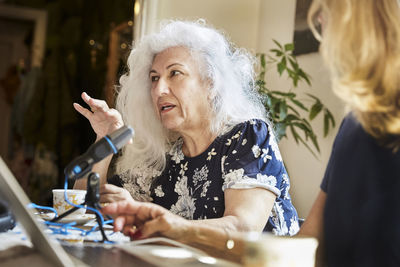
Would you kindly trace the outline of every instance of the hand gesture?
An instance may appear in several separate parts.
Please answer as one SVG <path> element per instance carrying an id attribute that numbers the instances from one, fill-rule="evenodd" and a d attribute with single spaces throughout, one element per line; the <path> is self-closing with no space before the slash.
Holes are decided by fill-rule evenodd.
<path id="1" fill-rule="evenodd" d="M 114 231 L 120 231 L 122 230 L 125 235 L 129 235 L 133 239 L 140 239 L 159 235 L 176 240 L 183 240 L 187 231 L 190 227 L 190 222 L 187 220 L 179 216 L 174 214 L 160 206 L 152 203 L 139 202 L 132 200 L 126 200 L 119 202 L 114 202 L 106 206 L 102 210 L 103 213 L 108 214 L 114 217 Z"/>
<path id="2" fill-rule="evenodd" d="M 121 115 L 118 111 L 112 108 L 110 109 L 105 101 L 97 99 L 92 98 L 84 92 L 83 92 L 81 96 L 84 101 L 90 106 L 90 110 L 87 109 L 76 103 L 73 104 L 74 108 L 81 114 L 88 119 L 90 123 L 92 128 L 97 135 L 97 140 L 112 132 L 118 129 L 124 125 Z"/>

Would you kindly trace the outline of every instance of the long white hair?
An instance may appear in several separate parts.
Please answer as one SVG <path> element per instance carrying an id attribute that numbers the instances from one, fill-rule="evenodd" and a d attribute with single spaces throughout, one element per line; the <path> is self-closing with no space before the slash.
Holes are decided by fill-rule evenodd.
<path id="1" fill-rule="evenodd" d="M 219 135 L 232 126 L 244 121 L 256 118 L 266 120 L 265 110 L 255 88 L 254 73 L 254 66 L 255 58 L 243 49 L 235 48 L 220 32 L 206 25 L 202 19 L 196 22 L 178 21 L 172 21 L 163 24 L 159 32 L 144 37 L 132 50 L 128 59 L 129 72 L 122 76 L 120 80 L 121 88 L 116 101 L 116 107 L 122 115 L 124 122 L 134 128 L 135 134 L 132 144 L 125 147 L 122 155 L 117 164 L 117 172 L 121 173 L 133 171 L 137 167 L 149 167 L 160 172 L 165 168 L 166 160 L 166 154 L 175 140 L 169 132 L 163 128 L 153 107 L 150 93 L 151 83 L 149 74 L 155 55 L 171 47 L 183 46 L 200 56 L 194 59 L 200 61 L 198 65 L 200 69 L 204 79 L 211 80 L 210 95 L 214 96 L 212 103 L 214 117 L 209 130 Z"/>

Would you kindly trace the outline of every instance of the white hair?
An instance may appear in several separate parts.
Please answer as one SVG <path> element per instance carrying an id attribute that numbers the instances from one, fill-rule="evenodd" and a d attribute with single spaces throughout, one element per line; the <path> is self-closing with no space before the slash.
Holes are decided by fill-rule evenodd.
<path id="1" fill-rule="evenodd" d="M 153 107 L 150 93 L 151 83 L 149 74 L 155 55 L 171 47 L 185 47 L 198 56 L 193 58 L 200 61 L 199 67 L 204 79 L 211 80 L 210 95 L 214 96 L 212 103 L 214 117 L 209 130 L 218 135 L 223 133 L 230 127 L 244 121 L 257 118 L 267 121 L 264 107 L 255 88 L 254 73 L 254 66 L 255 58 L 243 49 L 236 48 L 218 31 L 205 25 L 203 19 L 195 22 L 179 21 L 170 21 L 162 26 L 159 32 L 144 37 L 131 52 L 128 61 L 129 72 L 121 77 L 120 81 L 121 87 L 116 103 L 116 108 L 121 112 L 124 122 L 134 128 L 135 132 L 133 144 L 124 147 L 123 155 L 118 162 L 116 170 L 120 173 L 133 171 L 136 167 L 149 167 L 161 171 L 166 167 L 166 154 L 175 140 L 171 137 L 171 133 L 164 129 Z"/>

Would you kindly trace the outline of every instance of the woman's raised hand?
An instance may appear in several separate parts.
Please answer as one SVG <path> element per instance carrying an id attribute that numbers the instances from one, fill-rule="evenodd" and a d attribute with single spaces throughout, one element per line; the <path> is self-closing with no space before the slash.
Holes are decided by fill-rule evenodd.
<path id="1" fill-rule="evenodd" d="M 81 95 L 82 99 L 90 106 L 90 110 L 87 109 L 76 103 L 73 104 L 74 108 L 81 114 L 88 119 L 94 131 L 97 135 L 97 139 L 101 138 L 110 133 L 118 129 L 124 125 L 121 115 L 117 110 L 108 107 L 107 103 L 103 100 L 96 99 L 92 98 L 84 92 Z"/>

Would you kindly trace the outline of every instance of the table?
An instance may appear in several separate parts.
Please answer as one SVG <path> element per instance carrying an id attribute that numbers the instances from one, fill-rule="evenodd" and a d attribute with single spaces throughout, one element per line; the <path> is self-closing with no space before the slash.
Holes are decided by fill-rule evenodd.
<path id="1" fill-rule="evenodd" d="M 102 267 L 119 266 L 117 267 L 134 266 L 150 267 L 155 266 L 137 257 L 113 246 L 93 243 L 77 243 L 61 242 L 62 247 L 66 250 L 67 253 L 75 257 L 90 266 Z M 26 237 L 23 229 L 18 224 L 15 228 L 7 232 L 0 233 L 0 266 L 10 267 L 17 266 L 41 267 L 52 266 L 46 259 L 44 255 L 42 255 L 34 249 L 31 242 Z M 124 240 L 120 235 L 113 239 L 119 239 Z"/>
<path id="2" fill-rule="evenodd" d="M 136 242 L 130 242 L 120 233 L 112 234 L 112 239 L 122 241 L 116 245 L 87 242 L 79 243 L 61 242 L 61 244 L 67 253 L 75 257 L 90 266 L 103 267 L 110 267 L 116 266 L 120 267 L 131 266 L 141 266 L 145 267 L 160 266 L 211 266 L 236 267 L 239 265 L 223 260 L 209 257 L 200 251 L 193 250 L 167 246 L 153 245 L 139 245 L 140 241 Z M 32 246 L 31 242 L 26 238 L 23 230 L 18 224 L 14 229 L 4 233 L 0 233 L 0 266 L 10 267 L 25 266 L 34 267 L 51 266 L 44 256 L 39 254 Z M 182 252 L 189 253 L 193 252 L 191 257 L 179 258 L 175 252 Z M 157 254 L 156 251 L 163 252 L 164 255 Z"/>

